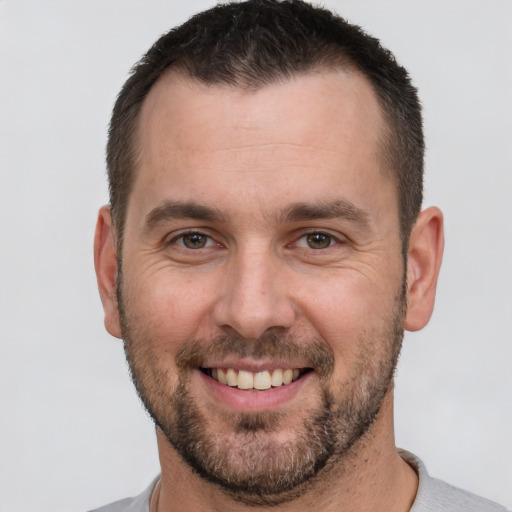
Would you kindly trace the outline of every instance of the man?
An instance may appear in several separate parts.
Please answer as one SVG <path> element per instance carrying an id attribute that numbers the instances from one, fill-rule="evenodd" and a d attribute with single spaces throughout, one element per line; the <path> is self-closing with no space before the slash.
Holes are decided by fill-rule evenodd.
<path id="1" fill-rule="evenodd" d="M 156 425 L 162 473 L 142 495 L 107 506 L 101 511 L 280 510 L 476 511 L 505 510 L 500 506 L 430 478 L 419 459 L 395 448 L 393 432 L 393 375 L 405 329 L 415 331 L 425 326 L 432 312 L 443 247 L 442 213 L 435 207 L 421 211 L 424 148 L 419 100 L 406 72 L 377 41 L 333 14 L 299 1 L 251 0 L 217 7 L 200 14 L 162 37 L 143 57 L 124 86 L 114 107 L 107 150 L 111 203 L 100 210 L 95 241 L 95 262 L 108 332 L 122 339 L 136 389 Z"/>

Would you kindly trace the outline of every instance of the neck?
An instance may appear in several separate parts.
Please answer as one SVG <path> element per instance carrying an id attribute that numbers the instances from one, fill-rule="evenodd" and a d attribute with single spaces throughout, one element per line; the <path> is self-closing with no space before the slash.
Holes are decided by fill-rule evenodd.
<path id="1" fill-rule="evenodd" d="M 417 490 L 418 480 L 416 473 L 398 454 L 395 447 L 393 429 L 392 389 L 385 399 L 379 416 L 365 436 L 355 443 L 343 461 L 323 469 L 300 497 L 272 506 L 273 512 L 331 512 L 345 510 L 353 512 L 376 510 L 383 512 L 406 512 L 410 510 Z M 206 512 L 252 512 L 267 510 L 266 506 L 245 505 L 227 494 L 223 489 L 202 479 L 190 469 L 168 442 L 162 432 L 157 431 L 157 436 L 162 472 L 161 479 L 153 495 L 151 512 L 184 512 L 200 510 Z"/>

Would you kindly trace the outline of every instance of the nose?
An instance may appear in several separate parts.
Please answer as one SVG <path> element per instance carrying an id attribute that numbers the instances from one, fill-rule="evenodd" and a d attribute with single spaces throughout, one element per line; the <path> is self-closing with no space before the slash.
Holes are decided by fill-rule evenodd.
<path id="1" fill-rule="evenodd" d="M 216 325 L 225 331 L 235 330 L 238 334 L 248 339 L 257 339 L 269 329 L 278 327 L 287 329 L 292 326 L 296 315 L 290 295 L 290 290 L 279 264 L 269 251 L 248 249 L 235 257 L 228 263 L 218 300 L 214 305 L 213 318 Z"/>

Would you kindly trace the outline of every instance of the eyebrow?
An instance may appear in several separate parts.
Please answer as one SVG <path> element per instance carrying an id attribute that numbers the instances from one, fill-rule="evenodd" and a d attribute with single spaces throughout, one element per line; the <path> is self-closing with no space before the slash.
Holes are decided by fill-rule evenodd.
<path id="1" fill-rule="evenodd" d="M 357 224 L 362 228 L 369 229 L 370 225 L 369 214 L 349 201 L 341 199 L 331 202 L 309 203 L 295 203 L 288 206 L 281 212 L 280 217 L 281 222 L 294 222 L 341 218 Z M 146 214 L 145 230 L 150 231 L 160 224 L 175 219 L 191 219 L 209 222 L 226 222 L 228 217 L 218 209 L 189 201 L 185 202 L 175 201 L 165 201 Z"/>
<path id="2" fill-rule="evenodd" d="M 158 225 L 167 221 L 175 219 L 192 219 L 210 222 L 222 221 L 226 218 L 218 209 L 198 204 L 193 202 L 165 201 L 146 214 L 145 229 L 149 231 Z"/>
<path id="3" fill-rule="evenodd" d="M 317 220 L 326 219 L 336 219 L 338 218 L 345 219 L 358 225 L 362 228 L 366 229 L 370 229 L 370 217 L 368 212 L 356 206 L 349 201 L 341 199 L 331 202 L 323 202 L 310 204 L 308 203 L 296 203 L 289 206 L 283 211 L 282 218 L 287 221 L 292 222 Z"/>

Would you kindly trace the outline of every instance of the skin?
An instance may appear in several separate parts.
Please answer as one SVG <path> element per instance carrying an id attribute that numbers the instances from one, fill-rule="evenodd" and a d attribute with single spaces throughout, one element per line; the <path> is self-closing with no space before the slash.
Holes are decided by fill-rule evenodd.
<path id="1" fill-rule="evenodd" d="M 407 278 L 407 309 L 403 322 L 405 329 L 420 330 L 431 316 L 443 247 L 442 216 L 437 207 L 422 211 L 411 234 L 406 269 L 401 255 L 396 189 L 383 170 L 378 143 L 384 124 L 374 93 L 365 79 L 355 72 L 323 70 L 254 91 L 194 83 L 173 72 L 166 73 L 152 88 L 142 108 L 138 136 L 140 152 L 134 185 L 129 199 L 122 252 L 123 294 L 127 316 L 144 336 L 146 345 L 138 344 L 138 358 L 166 376 L 170 389 L 179 385 L 175 357 L 189 340 L 212 340 L 227 333 L 253 340 L 276 328 L 300 340 L 322 338 L 334 355 L 334 375 L 327 385 L 338 394 L 359 374 L 363 350 L 372 349 L 368 365 L 376 365 L 389 354 L 376 344 L 374 333 L 386 333 L 405 274 Z M 409 511 L 417 489 L 417 475 L 396 453 L 393 431 L 393 391 L 390 387 L 371 430 L 353 446 L 345 462 L 329 469 L 300 497 L 273 510 L 357 510 Z M 317 403 L 321 378 L 314 372 L 277 404 L 264 398 L 265 392 L 241 401 L 211 390 L 201 372 L 190 372 L 188 384 L 199 410 L 210 411 L 210 427 L 235 441 L 236 435 L 226 418 L 230 413 L 281 412 L 285 419 L 272 437 L 279 442 L 294 440 L 296 427 Z M 152 499 L 152 510 L 255 510 L 231 499 L 218 487 L 196 476 L 157 428 L 162 477 Z M 108 206 L 99 212 L 95 243 L 95 261 L 107 330 L 115 337 L 122 337 L 116 292 L 118 265 L 115 236 Z M 357 215 L 340 214 L 312 219 L 284 215 L 297 205 L 341 204 L 355 208 Z M 195 203 L 216 210 L 217 218 L 209 220 L 162 215 L 162 204 Z M 199 250 L 186 248 L 180 236 L 189 229 L 209 236 L 207 246 Z M 329 247 L 319 249 L 308 246 L 306 234 L 313 232 L 331 235 Z M 273 365 L 272 361 L 251 360 L 210 361 L 212 366 Z M 278 367 L 299 365 L 299 361 L 280 362 Z"/>

